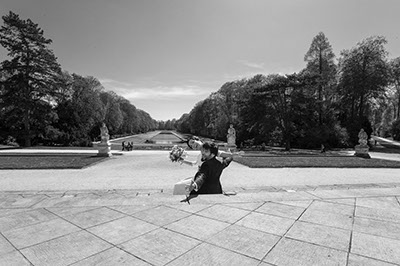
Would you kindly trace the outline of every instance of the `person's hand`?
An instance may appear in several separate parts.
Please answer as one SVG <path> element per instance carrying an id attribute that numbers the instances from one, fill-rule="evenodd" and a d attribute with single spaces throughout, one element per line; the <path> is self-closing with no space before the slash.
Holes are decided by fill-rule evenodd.
<path id="1" fill-rule="evenodd" d="M 189 195 L 190 193 L 190 192 L 194 190 L 196 186 L 194 181 L 192 179 L 190 183 L 190 184 L 185 186 L 185 190 L 186 190 Z"/>
<path id="2" fill-rule="evenodd" d="M 241 156 L 245 154 L 245 152 L 244 151 L 240 151 L 235 153 L 240 156 Z"/>

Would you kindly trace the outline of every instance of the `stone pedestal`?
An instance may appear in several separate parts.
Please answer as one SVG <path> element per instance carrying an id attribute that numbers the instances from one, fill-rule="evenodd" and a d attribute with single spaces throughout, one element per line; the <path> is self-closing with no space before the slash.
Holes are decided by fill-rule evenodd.
<path id="1" fill-rule="evenodd" d="M 112 156 L 111 149 L 111 143 L 109 141 L 103 142 L 103 141 L 98 144 L 97 145 L 98 152 L 97 156 L 104 157 L 108 157 Z"/>
<path id="2" fill-rule="evenodd" d="M 354 156 L 370 159 L 368 158 L 371 158 L 368 152 L 369 150 L 369 149 L 368 145 L 363 145 L 359 144 L 361 145 L 356 145 L 355 148 L 355 152 Z"/>
<path id="3" fill-rule="evenodd" d="M 237 148 L 238 147 L 234 144 L 229 144 L 229 142 L 226 146 L 226 148 L 232 152 L 235 152 Z"/>

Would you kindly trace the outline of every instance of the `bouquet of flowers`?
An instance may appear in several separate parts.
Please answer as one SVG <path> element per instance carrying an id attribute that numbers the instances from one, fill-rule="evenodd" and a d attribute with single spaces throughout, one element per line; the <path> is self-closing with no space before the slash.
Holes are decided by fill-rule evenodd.
<path id="1" fill-rule="evenodd" d="M 186 157 L 186 153 L 184 149 L 183 148 L 176 145 L 174 145 L 171 150 L 170 153 L 169 157 L 173 163 L 174 162 L 175 162 L 183 160 L 184 157 Z"/>

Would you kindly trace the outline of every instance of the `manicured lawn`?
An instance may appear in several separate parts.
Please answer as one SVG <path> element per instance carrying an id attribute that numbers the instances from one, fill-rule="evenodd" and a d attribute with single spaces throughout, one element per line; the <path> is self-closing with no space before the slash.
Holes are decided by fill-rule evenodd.
<path id="1" fill-rule="evenodd" d="M 250 156 L 248 157 L 245 156 L 241 157 L 235 157 L 234 161 L 252 168 L 272 168 L 295 167 L 310 167 L 355 168 L 400 168 L 400 161 L 393 161 L 378 159 L 365 159 L 353 156 Z"/>
<path id="2" fill-rule="evenodd" d="M 3 169 L 80 169 L 101 161 L 107 159 L 106 157 L 98 157 L 90 155 L 48 155 L 44 156 L 36 155 L 32 156 L 22 155 L 14 156 L 0 156 L 0 170 Z"/>

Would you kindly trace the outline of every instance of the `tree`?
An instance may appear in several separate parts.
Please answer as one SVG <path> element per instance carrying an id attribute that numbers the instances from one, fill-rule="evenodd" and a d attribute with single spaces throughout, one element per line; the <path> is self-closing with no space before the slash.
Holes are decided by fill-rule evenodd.
<path id="1" fill-rule="evenodd" d="M 270 80 L 273 75 L 267 77 L 262 75 L 257 75 L 247 80 L 246 84 L 242 85 L 243 90 L 238 90 L 239 97 L 237 97 L 239 109 L 238 114 L 239 112 L 237 131 L 237 138 L 239 143 L 255 144 L 262 143 L 276 142 L 275 140 L 271 140 L 270 136 L 276 127 L 276 119 L 274 119 L 270 116 L 266 107 L 265 98 L 258 93 L 254 93 L 254 91 L 266 85 Z"/>
<path id="2" fill-rule="evenodd" d="M 286 150 L 290 150 L 293 139 L 296 129 L 296 121 L 302 121 L 308 113 L 306 111 L 311 108 L 306 108 L 307 99 L 304 92 L 308 87 L 314 85 L 315 81 L 313 76 L 302 76 L 295 73 L 294 74 L 282 76 L 283 75 L 270 75 L 268 83 L 255 90 L 255 93 L 264 98 L 266 111 L 265 113 L 272 118 L 276 118 L 276 124 L 282 133 L 282 135 Z"/>
<path id="3" fill-rule="evenodd" d="M 31 139 L 38 134 L 38 125 L 42 127 L 47 124 L 51 123 L 51 119 L 41 114 L 51 111 L 51 104 L 54 96 L 56 96 L 56 82 L 57 76 L 61 73 L 61 69 L 53 52 L 48 47 L 53 41 L 45 38 L 43 30 L 29 19 L 25 20 L 20 19 L 17 14 L 11 12 L 7 15 L 2 17 L 5 24 L 0 28 L 0 44 L 8 51 L 8 55 L 11 59 L 2 62 L 0 70 L 6 78 L 1 81 L 3 89 L 2 98 L 2 104 L 7 113 L 6 117 L 20 118 L 21 128 L 16 124 L 15 132 L 22 132 L 22 136 L 25 146 L 31 146 Z"/>
<path id="4" fill-rule="evenodd" d="M 371 98 L 377 97 L 384 92 L 389 80 L 389 70 L 387 62 L 387 52 L 384 45 L 388 42 L 384 37 L 379 36 L 377 37 L 370 37 L 358 43 L 355 47 L 350 50 L 345 50 L 341 52 L 341 57 L 339 61 L 339 67 L 340 71 L 339 78 L 339 93 L 342 97 L 343 103 L 351 105 L 350 114 L 351 120 L 353 120 L 356 114 L 360 118 L 365 116 L 366 105 Z"/>
<path id="5" fill-rule="evenodd" d="M 327 97 L 325 93 L 325 88 L 332 85 L 335 80 L 336 66 L 334 60 L 335 56 L 333 52 L 332 48 L 327 38 L 322 31 L 316 36 L 314 37 L 310 47 L 305 55 L 303 60 L 307 62 L 306 70 L 310 73 L 319 75 L 319 79 L 317 93 L 318 108 L 319 124 L 322 125 L 323 121 L 323 108 L 324 104 L 323 104 Z"/>
<path id="6" fill-rule="evenodd" d="M 100 97 L 102 101 L 105 108 L 104 109 L 105 111 L 103 120 L 106 124 L 107 125 L 109 130 L 110 130 L 110 135 L 115 134 L 121 126 L 123 122 L 123 115 L 120 108 L 120 104 L 119 97 L 115 92 L 110 91 L 100 92 Z"/>
<path id="7" fill-rule="evenodd" d="M 398 57 L 393 59 L 389 62 L 390 68 L 391 83 L 395 89 L 396 94 L 397 102 L 395 117 L 396 119 L 400 119 L 400 57 Z"/>
<path id="8" fill-rule="evenodd" d="M 73 75 L 64 79 L 71 82 L 64 87 L 64 97 L 60 98 L 56 108 L 60 120 L 54 126 L 64 132 L 59 141 L 64 145 L 83 146 L 91 145 L 91 141 L 100 134 L 99 128 L 104 116 L 104 108 L 100 98 L 100 94 L 103 88 L 98 80 L 92 77 L 83 77 L 74 73 Z"/>
<path id="9" fill-rule="evenodd" d="M 121 134 L 133 134 L 138 132 L 137 115 L 137 110 L 135 106 L 131 104 L 128 100 L 122 97 L 120 97 L 120 105 L 121 111 L 123 115 L 123 122 L 119 132 Z"/>

